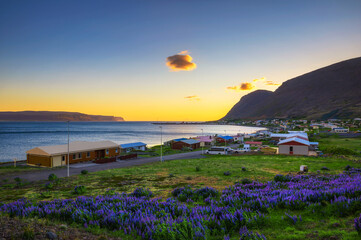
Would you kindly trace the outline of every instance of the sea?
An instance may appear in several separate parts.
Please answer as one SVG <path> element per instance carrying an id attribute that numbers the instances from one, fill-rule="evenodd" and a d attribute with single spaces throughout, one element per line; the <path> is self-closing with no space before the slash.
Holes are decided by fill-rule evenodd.
<path id="1" fill-rule="evenodd" d="M 160 145 L 161 141 L 161 129 L 162 131 L 162 138 L 163 142 L 176 138 L 201 136 L 203 128 L 203 135 L 234 135 L 238 133 L 252 133 L 263 128 L 229 125 L 189 124 L 161 124 L 159 121 L 156 125 L 151 122 L 69 122 L 69 134 L 70 142 L 75 141 L 96 141 L 109 140 L 120 144 L 136 142 L 144 142 L 149 146 Z M 54 145 L 67 144 L 68 130 L 68 122 L 0 122 L 0 162 L 7 162 L 11 161 L 15 158 L 18 160 L 26 160 L 26 151 L 36 147 Z"/>

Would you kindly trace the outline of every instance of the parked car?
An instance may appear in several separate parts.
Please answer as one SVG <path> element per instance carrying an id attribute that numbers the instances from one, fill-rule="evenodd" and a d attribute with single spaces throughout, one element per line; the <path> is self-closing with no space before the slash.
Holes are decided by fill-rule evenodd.
<path id="1" fill-rule="evenodd" d="M 212 147 L 204 153 L 209 154 L 215 155 L 216 154 L 221 155 L 225 155 L 229 153 L 230 151 L 231 153 L 231 148 L 227 147 Z"/>

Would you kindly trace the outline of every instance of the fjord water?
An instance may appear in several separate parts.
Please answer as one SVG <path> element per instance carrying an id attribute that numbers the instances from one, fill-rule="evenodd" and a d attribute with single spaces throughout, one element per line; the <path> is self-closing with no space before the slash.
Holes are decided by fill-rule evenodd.
<path id="1" fill-rule="evenodd" d="M 26 151 L 35 147 L 42 146 L 63 144 L 67 143 L 67 122 L 0 122 L 0 162 L 10 161 L 14 158 L 21 160 L 26 159 Z M 160 125 L 156 125 L 149 122 L 70 122 L 70 141 L 95 141 L 108 140 L 113 141 L 119 144 L 134 142 L 143 142 L 150 146 L 160 144 Z M 174 138 L 200 136 L 202 133 L 201 129 L 203 129 L 205 135 L 215 134 L 224 135 L 226 129 L 226 134 L 251 133 L 261 129 L 259 128 L 227 125 L 180 124 L 175 125 L 162 125 L 163 142 Z"/>

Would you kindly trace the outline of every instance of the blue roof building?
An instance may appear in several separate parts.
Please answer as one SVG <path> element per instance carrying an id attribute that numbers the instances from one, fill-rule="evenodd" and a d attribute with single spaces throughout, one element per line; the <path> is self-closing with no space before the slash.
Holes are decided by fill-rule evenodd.
<path id="1" fill-rule="evenodd" d="M 134 143 L 120 144 L 120 147 L 122 151 L 128 152 L 134 150 L 138 150 L 145 151 L 146 149 L 146 145 L 148 145 L 142 142 L 136 142 Z"/>

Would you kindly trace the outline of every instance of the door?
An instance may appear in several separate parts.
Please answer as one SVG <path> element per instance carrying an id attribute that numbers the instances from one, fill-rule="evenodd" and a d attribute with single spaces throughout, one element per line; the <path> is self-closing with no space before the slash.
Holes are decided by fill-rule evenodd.
<path id="1" fill-rule="evenodd" d="M 62 156 L 55 156 L 52 158 L 53 164 L 52 166 L 54 167 L 57 167 L 62 165 Z"/>
<path id="2" fill-rule="evenodd" d="M 293 155 L 293 146 L 290 146 L 289 153 L 291 155 Z"/>

